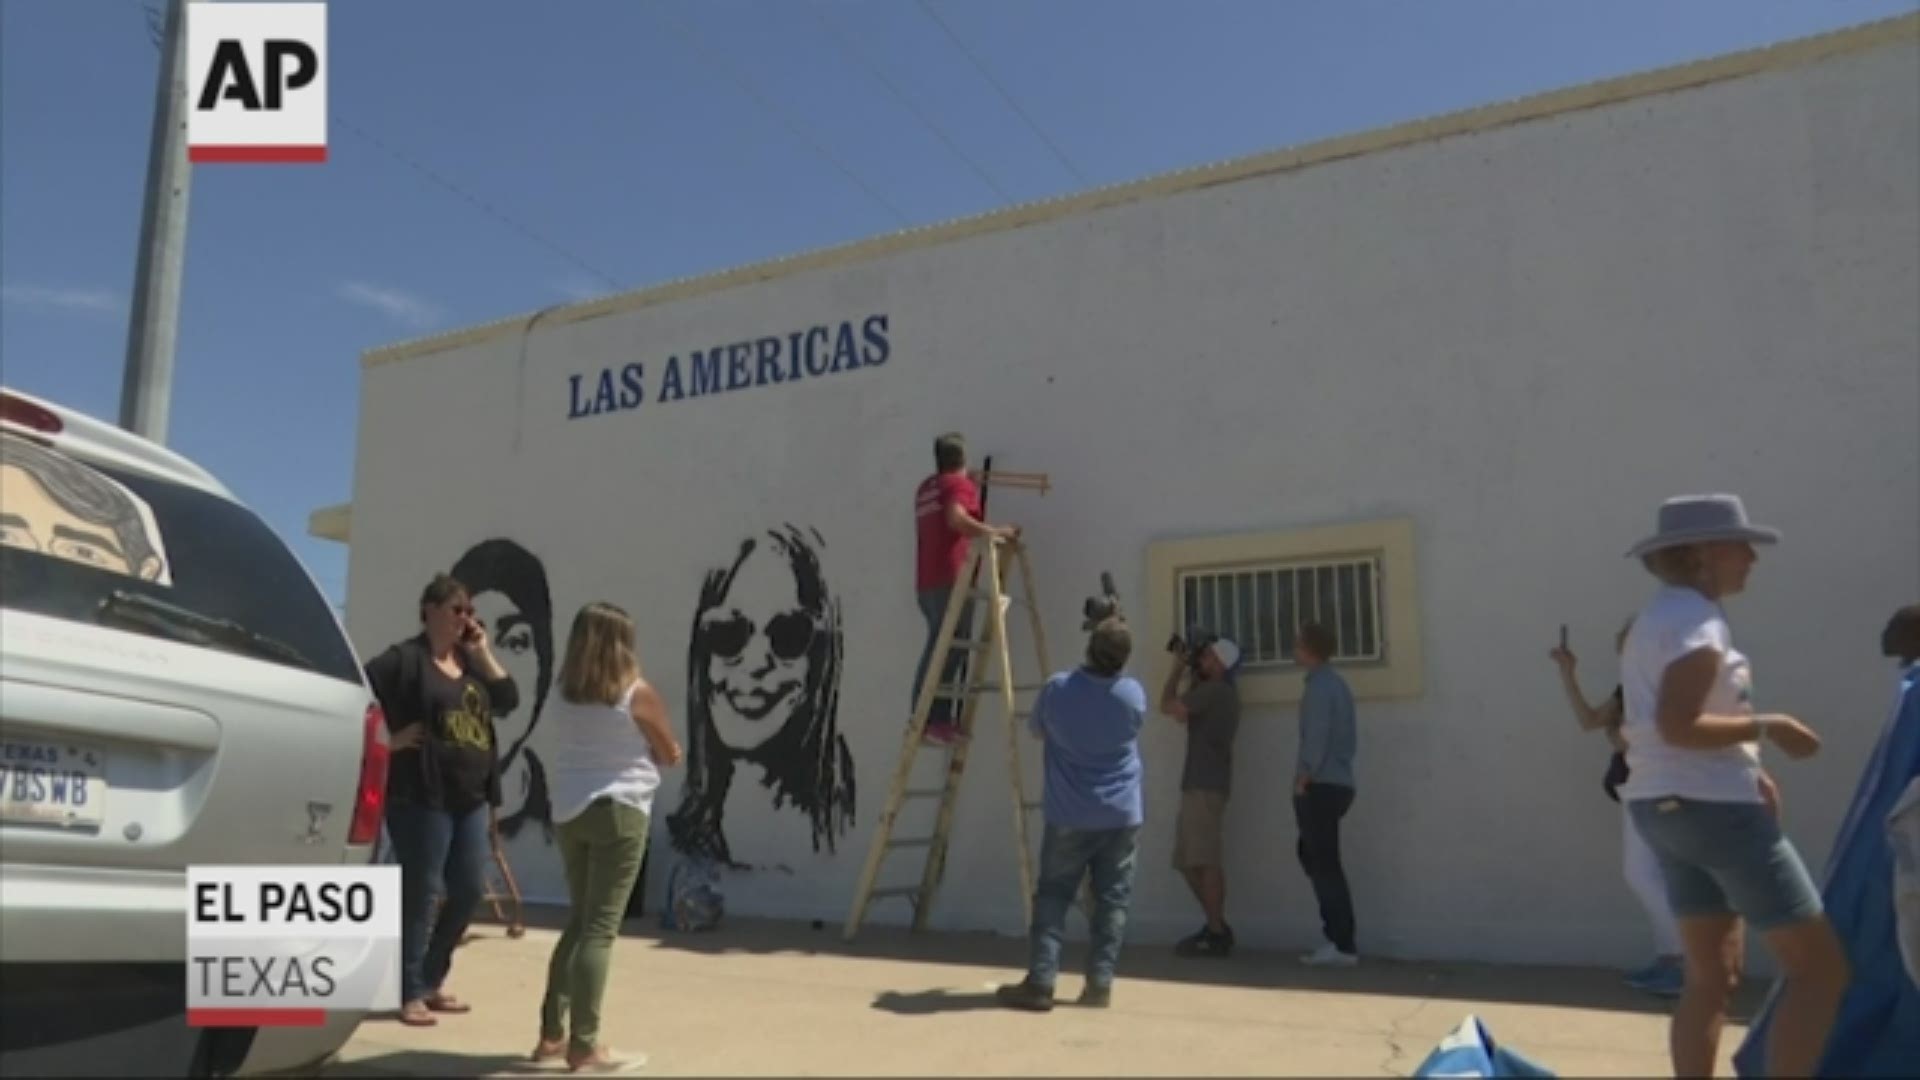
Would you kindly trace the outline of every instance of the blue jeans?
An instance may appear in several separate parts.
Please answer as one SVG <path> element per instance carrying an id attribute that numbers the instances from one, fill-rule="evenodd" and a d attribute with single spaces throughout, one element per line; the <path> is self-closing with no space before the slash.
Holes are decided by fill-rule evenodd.
<path id="1" fill-rule="evenodd" d="M 1785 837 L 1771 811 L 1761 802 L 1712 802 L 1676 797 L 1631 800 L 1628 807 L 1637 828 L 1660 862 L 1672 911 L 1678 919 L 1736 914 L 1761 933 L 1823 914 L 1823 900 L 1793 845 Z"/>
<path id="2" fill-rule="evenodd" d="M 1091 945 L 1087 975 L 1089 985 L 1105 987 L 1112 983 L 1122 943 L 1136 867 L 1139 826 L 1100 830 L 1077 830 L 1047 824 L 1044 832 L 1035 894 L 1028 983 L 1045 988 L 1053 987 L 1057 977 L 1066 919 L 1084 877 L 1090 873 L 1096 907 L 1091 920 Z"/>
<path id="3" fill-rule="evenodd" d="M 928 672 L 934 647 L 952 595 L 951 586 L 917 591 L 918 604 L 927 624 L 927 634 L 916 670 L 911 708 L 917 707 L 919 694 Z M 960 683 L 965 676 L 968 651 L 962 648 L 954 648 L 949 651 L 941 673 L 939 686 L 951 686 Z M 935 697 L 927 719 L 929 724 L 951 724 L 957 722 L 963 700 L 958 697 Z M 963 639 L 971 636 L 975 601 L 969 596 L 963 603 L 956 623 L 955 638 Z"/>
<path id="4" fill-rule="evenodd" d="M 389 806 L 386 824 L 402 871 L 402 1002 L 415 1001 L 440 990 L 450 968 L 452 956 L 484 894 L 485 865 L 490 855 L 489 814 L 485 804 L 461 814 L 406 804 Z M 436 912 L 436 900 L 445 899 Z"/>

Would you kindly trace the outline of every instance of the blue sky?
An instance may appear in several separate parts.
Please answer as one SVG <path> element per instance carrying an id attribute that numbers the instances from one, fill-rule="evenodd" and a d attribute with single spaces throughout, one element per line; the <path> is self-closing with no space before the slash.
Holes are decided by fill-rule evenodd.
<path id="1" fill-rule="evenodd" d="M 360 353 L 371 347 L 615 291 L 1139 177 L 1912 12 L 1920 0 L 998 0 L 523 0 L 331 0 L 331 160 L 324 166 L 202 166 L 195 171 L 169 444 L 213 470 L 287 538 L 337 602 L 345 595 L 346 550 L 305 536 L 308 511 L 351 497 Z M 157 63 L 142 0 L 0 0 L 0 359 L 5 383 L 107 418 L 116 417 Z"/>

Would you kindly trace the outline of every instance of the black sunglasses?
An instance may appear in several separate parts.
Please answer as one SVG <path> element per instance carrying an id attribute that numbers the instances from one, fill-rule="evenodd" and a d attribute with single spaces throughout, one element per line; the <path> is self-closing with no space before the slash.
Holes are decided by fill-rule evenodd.
<path id="1" fill-rule="evenodd" d="M 781 660 L 791 661 L 804 657 L 810 647 L 815 630 L 815 618 L 804 611 L 792 611 L 777 615 L 767 621 L 765 630 L 772 653 Z M 737 658 L 745 652 L 755 633 L 756 625 L 751 619 L 737 613 L 729 616 L 712 617 L 704 622 L 703 629 L 710 653 L 723 658 Z"/>

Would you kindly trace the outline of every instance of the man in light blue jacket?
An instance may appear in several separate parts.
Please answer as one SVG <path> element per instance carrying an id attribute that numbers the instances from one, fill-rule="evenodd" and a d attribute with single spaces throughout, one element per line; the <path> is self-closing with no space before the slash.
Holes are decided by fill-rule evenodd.
<path id="1" fill-rule="evenodd" d="M 1032 733 L 1045 741 L 1044 831 L 1033 903 L 1029 971 L 1024 982 L 998 987 L 998 1002 L 1012 1008 L 1043 1012 L 1052 1009 L 1067 916 L 1082 881 L 1090 876 L 1094 903 L 1086 980 L 1078 1003 L 1094 1007 L 1110 1007 L 1112 986 L 1123 940 L 1137 862 L 1138 839 L 1144 814 L 1139 736 L 1147 707 L 1144 686 L 1124 672 L 1133 644 L 1125 621 L 1112 616 L 1093 626 L 1082 666 L 1053 676 L 1039 693 L 1029 724 Z"/>
<path id="2" fill-rule="evenodd" d="M 1355 794 L 1354 761 L 1357 745 L 1354 699 L 1346 682 L 1328 663 L 1338 644 L 1329 630 L 1311 622 L 1299 628 L 1294 655 L 1307 673 L 1300 707 L 1299 742 L 1293 804 L 1299 835 L 1297 855 L 1316 895 L 1326 943 L 1302 961 L 1314 966 L 1351 967 L 1358 963 L 1353 902 L 1339 852 L 1339 822 L 1352 806 Z"/>

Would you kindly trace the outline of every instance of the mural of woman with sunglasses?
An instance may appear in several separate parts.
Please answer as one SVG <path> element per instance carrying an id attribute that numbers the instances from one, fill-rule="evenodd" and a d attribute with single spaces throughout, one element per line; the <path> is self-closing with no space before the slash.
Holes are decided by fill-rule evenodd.
<path id="1" fill-rule="evenodd" d="M 817 532 L 789 525 L 743 541 L 731 566 L 710 570 L 701 591 L 688 652 L 688 773 L 679 809 L 668 818 L 673 846 L 679 852 L 740 869 L 723 829 L 723 818 L 738 768 L 753 767 L 772 807 L 803 815 L 809 823 L 813 852 L 833 852 L 839 836 L 851 825 L 855 806 L 854 763 L 836 722 L 842 652 L 840 605 L 824 583 L 817 548 L 825 545 Z"/>
<path id="2" fill-rule="evenodd" d="M 513 707 L 502 708 L 495 702 L 495 729 L 502 748 L 500 764 L 502 799 L 498 826 L 503 839 L 512 840 L 523 832 L 553 844 L 553 822 L 545 768 L 528 743 L 538 726 L 554 670 L 552 607 L 546 572 L 541 561 L 514 540 L 494 538 L 476 544 L 460 557 L 450 573 L 471 590 L 472 604 L 499 659 L 519 686 L 532 692 Z"/>

